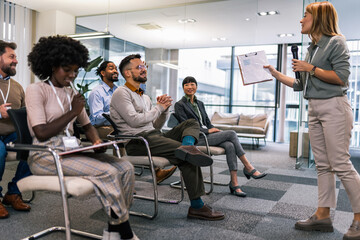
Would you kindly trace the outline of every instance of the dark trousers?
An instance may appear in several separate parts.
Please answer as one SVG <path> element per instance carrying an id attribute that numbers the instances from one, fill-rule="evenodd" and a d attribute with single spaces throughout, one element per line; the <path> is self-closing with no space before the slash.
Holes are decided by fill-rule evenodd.
<path id="1" fill-rule="evenodd" d="M 196 199 L 205 194 L 201 168 L 193 165 L 185 161 L 175 158 L 174 152 L 178 147 L 182 145 L 181 142 L 184 136 L 190 136 L 194 137 L 197 144 L 199 135 L 199 125 L 197 121 L 193 119 L 186 120 L 166 133 L 162 133 L 158 130 L 154 130 L 147 132 L 143 132 L 137 135 L 144 137 L 149 143 L 151 154 L 154 156 L 158 156 L 166 158 L 173 164 L 179 167 L 179 168 L 182 173 L 184 181 L 190 200 Z M 141 141 L 133 140 L 127 144 L 126 148 L 128 155 L 147 155 L 146 149 Z"/>
<path id="2" fill-rule="evenodd" d="M 26 161 L 21 160 L 18 165 L 17 168 L 15 175 L 11 182 L 8 183 L 8 189 L 7 193 L 10 194 L 20 194 L 20 192 L 16 184 L 16 182 L 23 178 L 28 176 L 32 174 L 31 173 L 28 165 Z M 6 144 L 10 142 L 15 142 L 15 141 L 17 137 L 15 132 L 5 136 L 0 136 L 0 180 L 1 182 L 4 172 L 7 153 L 6 148 Z M 0 197 L 2 193 L 2 188 L 0 185 Z"/>

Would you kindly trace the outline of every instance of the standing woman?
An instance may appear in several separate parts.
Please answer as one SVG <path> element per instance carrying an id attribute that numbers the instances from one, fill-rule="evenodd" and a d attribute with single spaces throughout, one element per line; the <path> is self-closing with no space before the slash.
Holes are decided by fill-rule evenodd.
<path id="1" fill-rule="evenodd" d="M 274 77 L 286 85 L 294 88 L 295 91 L 304 91 L 304 98 L 308 99 L 309 129 L 309 135 L 318 174 L 318 208 L 314 215 L 308 219 L 298 221 L 295 225 L 295 229 L 306 230 L 334 231 L 330 217 L 330 208 L 336 208 L 335 174 L 338 176 L 345 188 L 351 203 L 354 214 L 353 223 L 343 239 L 360 239 L 360 177 L 350 161 L 349 149 L 353 119 L 352 110 L 347 98 L 348 78 L 350 73 L 349 54 L 345 39 L 339 32 L 337 12 L 329 1 L 311 3 L 307 6 L 304 17 L 300 22 L 302 27 L 301 34 L 308 34 L 312 41 L 304 61 L 293 59 L 293 70 L 300 72 L 300 79 L 296 79 L 283 75 L 272 66 L 266 66 Z"/>
<path id="2" fill-rule="evenodd" d="M 80 42 L 64 36 L 55 36 L 51 37 L 42 37 L 34 47 L 28 57 L 29 64 L 33 73 L 43 81 L 32 84 L 27 88 L 25 100 L 27 111 L 28 123 L 30 132 L 33 137 L 33 144 L 50 146 L 60 152 L 65 150 L 66 146 L 71 145 L 78 140 L 73 136 L 73 124 L 76 119 L 85 130 L 86 137 L 95 145 L 101 142 L 96 130 L 90 122 L 85 110 L 85 100 L 79 93 L 77 94 L 69 87 L 76 77 L 80 67 L 86 67 L 89 55 L 87 50 Z M 105 153 L 78 153 L 64 156 L 61 160 L 64 176 L 80 176 L 91 181 L 94 185 L 95 193 L 102 204 L 109 219 L 108 228 L 104 230 L 103 239 L 111 240 L 130 239 L 138 239 L 132 232 L 129 222 L 129 208 L 132 202 L 134 187 L 134 171 L 132 165 L 128 162 L 106 154 Z M 55 175 L 56 171 L 53 157 L 49 153 L 32 151 L 28 160 L 31 171 L 35 174 L 42 175 Z"/>

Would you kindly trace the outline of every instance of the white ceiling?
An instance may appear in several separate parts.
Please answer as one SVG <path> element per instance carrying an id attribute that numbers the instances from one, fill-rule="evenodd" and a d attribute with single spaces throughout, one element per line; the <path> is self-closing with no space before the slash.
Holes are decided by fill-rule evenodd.
<path id="1" fill-rule="evenodd" d="M 301 42 L 300 26 L 299 22 L 303 14 L 303 0 L 166 0 L 80 0 L 10 0 L 18 4 L 40 12 L 58 10 L 77 16 L 77 23 L 97 31 L 103 31 L 107 28 L 115 36 L 149 48 L 170 48 L 218 47 L 225 46 L 248 45 Z M 339 13 L 340 27 L 345 36 L 349 39 L 360 38 L 360 31 L 352 27 L 356 22 L 360 22 L 360 0 L 332 0 Z M 147 23 L 159 25 L 161 30 L 145 30 L 136 25 Z M 272 16 L 258 16 L 256 12 L 276 10 L 281 14 Z M 195 19 L 196 23 L 180 24 L 178 19 L 191 18 Z M 294 33 L 294 37 L 282 38 L 277 36 L 282 33 Z M 219 38 L 224 36 L 226 41 L 213 41 L 212 38 Z M 248 17 L 251 21 L 245 21 Z M 306 4 L 310 1 L 306 0 Z"/>

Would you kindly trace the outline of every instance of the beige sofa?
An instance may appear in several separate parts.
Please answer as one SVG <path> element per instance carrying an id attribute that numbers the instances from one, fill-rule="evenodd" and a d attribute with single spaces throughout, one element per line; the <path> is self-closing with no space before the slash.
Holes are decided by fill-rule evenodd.
<path id="1" fill-rule="evenodd" d="M 251 138 L 253 141 L 253 147 L 255 142 L 256 147 L 259 147 L 259 139 L 263 139 L 266 145 L 266 138 L 269 126 L 271 119 L 269 115 L 265 114 L 256 114 L 252 115 L 248 114 L 226 113 L 221 113 L 215 112 L 211 118 L 211 123 L 217 128 L 223 130 L 233 130 L 237 133 L 238 137 Z"/>

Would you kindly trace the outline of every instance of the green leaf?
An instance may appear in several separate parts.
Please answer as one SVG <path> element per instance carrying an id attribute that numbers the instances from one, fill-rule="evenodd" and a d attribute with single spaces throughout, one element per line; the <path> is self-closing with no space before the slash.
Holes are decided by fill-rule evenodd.
<path id="1" fill-rule="evenodd" d="M 100 56 L 90 61 L 88 67 L 84 69 L 86 72 L 90 72 L 93 68 L 98 66 L 103 60 L 104 59 Z"/>

